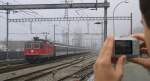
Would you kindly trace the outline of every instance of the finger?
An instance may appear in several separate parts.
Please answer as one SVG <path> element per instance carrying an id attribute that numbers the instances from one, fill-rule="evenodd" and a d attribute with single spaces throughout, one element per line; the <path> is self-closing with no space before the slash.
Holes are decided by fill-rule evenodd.
<path id="1" fill-rule="evenodd" d="M 116 72 L 118 76 L 121 76 L 123 74 L 124 66 L 126 58 L 126 56 L 122 55 L 124 56 L 121 56 L 117 62 L 116 68 Z"/>
<path id="2" fill-rule="evenodd" d="M 147 51 L 149 49 L 147 48 L 141 48 L 141 50 Z"/>
<path id="3" fill-rule="evenodd" d="M 106 46 L 104 50 L 105 54 L 103 55 L 104 57 L 102 58 L 106 58 L 110 60 L 111 61 L 112 54 L 113 50 L 114 43 L 114 39 L 111 35 L 107 45 Z"/>
<path id="4" fill-rule="evenodd" d="M 106 40 L 102 49 L 100 53 L 98 58 L 96 59 L 98 60 L 105 59 L 106 62 L 110 62 L 111 64 L 111 58 L 113 46 L 113 36 L 109 36 Z"/>
<path id="5" fill-rule="evenodd" d="M 105 41 L 101 50 L 99 54 L 99 57 L 103 57 L 105 55 L 104 52 L 106 51 L 104 51 L 110 39 L 109 40 L 109 36 Z"/>
<path id="6" fill-rule="evenodd" d="M 148 49 L 146 48 L 141 48 L 140 51 L 142 54 L 147 54 L 148 56 Z"/>
<path id="7" fill-rule="evenodd" d="M 143 33 L 137 33 L 139 34 L 134 34 L 131 36 L 139 40 L 144 41 L 145 41 L 145 37 Z"/>
<path id="8" fill-rule="evenodd" d="M 134 63 L 139 64 L 144 66 L 147 65 L 147 59 L 143 58 L 133 58 L 128 60 Z"/>
<path id="9" fill-rule="evenodd" d="M 146 49 L 146 45 L 144 41 L 143 43 L 140 43 L 140 48 L 145 47 Z"/>
<path id="10" fill-rule="evenodd" d="M 97 60 L 101 60 L 101 56 L 102 58 L 104 54 L 104 48 L 107 44 L 109 40 L 109 38 L 106 38 L 105 42 L 104 42 L 103 46 L 100 50 Z"/>

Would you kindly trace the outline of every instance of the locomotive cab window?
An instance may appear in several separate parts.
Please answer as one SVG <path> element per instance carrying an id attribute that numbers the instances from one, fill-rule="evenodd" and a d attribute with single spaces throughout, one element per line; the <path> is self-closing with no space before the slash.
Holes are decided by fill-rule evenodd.
<path id="1" fill-rule="evenodd" d="M 43 48 L 44 47 L 43 43 L 40 43 L 40 48 Z"/>
<path id="2" fill-rule="evenodd" d="M 40 48 L 40 43 L 33 43 L 32 46 L 33 48 L 38 49 Z"/>
<path id="3" fill-rule="evenodd" d="M 26 44 L 25 42 L 25 48 L 32 48 L 31 43 L 27 42 Z"/>

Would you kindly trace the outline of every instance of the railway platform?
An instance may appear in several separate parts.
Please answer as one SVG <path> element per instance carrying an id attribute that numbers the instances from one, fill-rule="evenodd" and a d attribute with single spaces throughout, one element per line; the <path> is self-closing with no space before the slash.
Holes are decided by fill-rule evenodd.
<path id="1" fill-rule="evenodd" d="M 150 81 L 150 72 L 146 69 L 139 65 L 133 63 L 129 63 L 125 65 L 125 71 L 124 76 L 122 81 Z M 90 81 L 95 81 L 93 79 L 93 75 L 87 80 Z"/>

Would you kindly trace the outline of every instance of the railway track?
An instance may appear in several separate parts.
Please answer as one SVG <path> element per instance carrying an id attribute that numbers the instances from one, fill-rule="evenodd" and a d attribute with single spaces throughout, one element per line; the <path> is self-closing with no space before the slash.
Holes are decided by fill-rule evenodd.
<path id="1" fill-rule="evenodd" d="M 9 59 L 9 61 L 5 60 L 0 60 L 0 67 L 11 65 L 20 64 L 27 62 L 23 59 Z"/>
<path id="2" fill-rule="evenodd" d="M 20 76 L 16 77 L 6 80 L 3 81 L 29 81 L 35 78 L 40 77 L 53 72 L 57 70 L 59 70 L 63 68 L 69 67 L 71 65 L 76 64 L 82 61 L 82 59 L 77 59 L 75 60 L 74 60 L 70 62 L 64 63 L 54 66 L 50 67 L 40 70 L 27 74 Z"/>
<path id="3" fill-rule="evenodd" d="M 65 68 L 55 71 L 53 72 L 55 73 L 45 75 L 42 77 L 43 76 L 39 76 L 35 78 L 33 78 L 27 81 L 76 81 L 80 80 L 79 81 L 84 79 L 88 76 L 93 72 L 93 65 L 95 62 L 95 58 L 94 60 L 91 56 L 90 58 L 88 58 L 85 60 L 77 64 L 69 66 L 70 67 Z M 73 76 L 77 76 L 79 77 L 74 78 Z M 80 76 L 78 76 L 79 74 Z"/>
<path id="4" fill-rule="evenodd" d="M 78 59 L 72 60 L 68 62 L 61 63 L 56 65 L 47 67 L 43 69 L 40 69 L 36 71 L 31 72 L 16 76 L 7 78 L 6 77 L 2 79 L 4 80 L 1 81 L 29 81 L 35 79 L 35 78 L 43 76 L 47 74 L 55 72 L 57 70 L 59 70 L 70 66 L 81 62 L 84 60 L 85 60 L 85 58 L 79 58 L 78 56 Z M 88 57 L 91 55 L 88 56 L 87 54 L 86 59 L 91 58 L 92 57 Z M 14 72 L 13 74 L 18 74 Z"/>
<path id="5" fill-rule="evenodd" d="M 2 74 L 2 73 L 7 73 L 7 72 L 16 71 L 16 70 L 25 69 L 25 68 L 31 68 L 31 67 L 41 66 L 42 65 L 50 63 L 59 62 L 60 60 L 68 59 L 68 58 L 77 58 L 87 54 L 83 54 L 83 55 L 69 56 L 69 57 L 64 57 L 64 58 L 56 59 L 56 60 L 51 60 L 52 61 L 46 62 L 46 63 L 42 63 L 42 64 L 29 64 L 29 63 L 26 63 L 25 62 L 23 64 L 11 64 L 11 65 L 6 65 L 6 64 L 5 65 L 1 65 L 1 67 L 0 67 L 0 74 Z M 4 64 L 4 63 L 3 64 Z"/>
<path id="6" fill-rule="evenodd" d="M 95 62 L 94 60 L 94 62 L 89 64 L 85 66 L 79 70 L 67 76 L 63 77 L 56 81 L 82 81 L 86 79 L 87 79 L 87 77 L 91 75 L 93 72 L 93 65 Z"/>
<path id="7" fill-rule="evenodd" d="M 32 67 L 38 66 L 40 65 L 35 64 L 31 64 L 26 63 L 22 64 L 16 64 L 12 65 L 4 66 L 0 68 L 0 74 L 8 72 L 15 71 L 21 69 Z"/>

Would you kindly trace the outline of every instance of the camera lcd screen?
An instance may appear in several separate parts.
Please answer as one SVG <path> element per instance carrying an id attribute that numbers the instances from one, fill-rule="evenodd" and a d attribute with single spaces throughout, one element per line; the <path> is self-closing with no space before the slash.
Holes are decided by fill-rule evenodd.
<path id="1" fill-rule="evenodd" d="M 128 55 L 132 54 L 132 41 L 128 40 L 125 41 L 121 40 L 116 40 L 115 43 L 115 53 L 116 55 L 120 55 L 124 54 Z"/>

